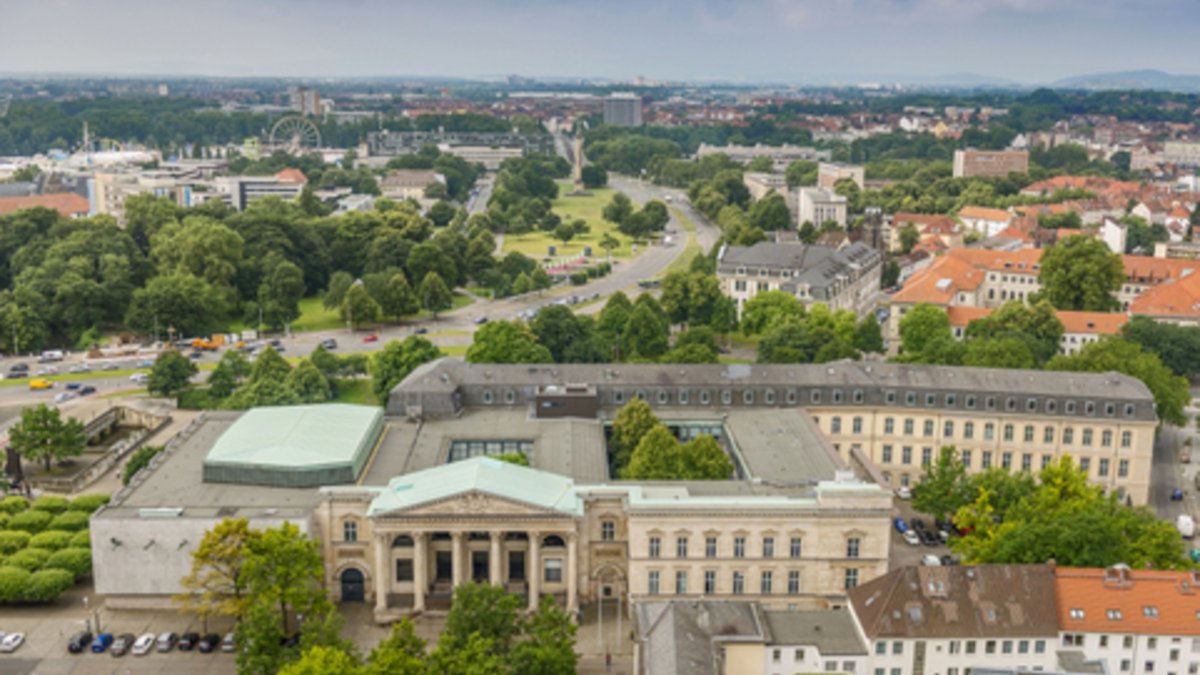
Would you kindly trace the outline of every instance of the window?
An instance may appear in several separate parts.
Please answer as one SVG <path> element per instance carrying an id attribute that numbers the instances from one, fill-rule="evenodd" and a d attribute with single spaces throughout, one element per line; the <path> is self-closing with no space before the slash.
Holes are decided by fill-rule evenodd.
<path id="1" fill-rule="evenodd" d="M 601 541 L 615 541 L 615 523 L 612 521 L 602 521 L 601 526 Z"/>
<path id="2" fill-rule="evenodd" d="M 1108 609 L 1106 613 L 1107 617 L 1110 621 L 1118 621 L 1122 619 L 1122 613 L 1120 609 Z"/>
<path id="3" fill-rule="evenodd" d="M 485 390 L 482 395 L 483 404 L 488 405 L 493 402 L 493 394 L 491 390 Z"/>
<path id="4" fill-rule="evenodd" d="M 688 555 L 688 537 L 677 537 L 676 542 L 676 557 L 681 558 L 686 558 Z"/>
<path id="5" fill-rule="evenodd" d="M 1158 610 L 1156 606 L 1143 606 L 1143 616 L 1150 618 L 1157 618 L 1159 615 Z"/>
<path id="6" fill-rule="evenodd" d="M 750 405 L 754 403 L 754 391 L 748 390 L 743 392 L 743 404 Z"/>
<path id="7" fill-rule="evenodd" d="M 954 421 L 945 421 L 943 427 L 943 438 L 952 438 L 954 434 Z"/>
<path id="8" fill-rule="evenodd" d="M 984 470 L 991 468 L 992 464 L 992 451 L 982 451 L 981 456 L 981 466 Z"/>
<path id="9" fill-rule="evenodd" d="M 1017 406 L 1017 401 L 1015 397 L 1007 397 L 1005 404 L 1005 409 L 1011 412 L 1016 410 Z"/>
<path id="10" fill-rule="evenodd" d="M 814 390 L 811 392 L 810 399 L 811 403 L 816 404 L 821 404 L 821 394 L 820 390 Z"/>
<path id="11" fill-rule="evenodd" d="M 961 649 L 961 645 L 960 641 L 956 640 L 951 640 L 948 645 L 948 652 L 952 655 L 956 655 L 960 653 Z"/>
<path id="12" fill-rule="evenodd" d="M 846 555 L 847 558 L 858 558 L 860 553 L 860 539 L 856 537 L 847 538 Z"/>
<path id="13" fill-rule="evenodd" d="M 405 558 L 396 560 L 396 582 L 411 582 L 414 578 L 414 568 L 412 559 Z"/>
<path id="14" fill-rule="evenodd" d="M 903 643 L 900 641 L 894 641 L 892 647 L 892 654 L 903 654 Z"/>
<path id="15" fill-rule="evenodd" d="M 1002 452 L 1001 464 L 1004 469 L 1011 469 L 1012 465 L 1012 452 Z"/>
<path id="16" fill-rule="evenodd" d="M 907 406 L 914 406 L 916 403 L 916 394 L 913 392 L 906 392 L 905 397 L 905 402 Z"/>
<path id="17" fill-rule="evenodd" d="M 972 655 L 976 653 L 977 645 L 976 641 L 972 640 L 968 640 L 965 645 L 965 654 Z"/>
<path id="18" fill-rule="evenodd" d="M 861 390 L 855 389 L 852 394 L 852 399 L 855 404 L 862 404 L 865 399 L 864 392 Z"/>
<path id="19" fill-rule="evenodd" d="M 1121 437 L 1121 448 L 1127 448 L 1131 447 L 1132 439 L 1132 435 L 1130 431 L 1123 431 Z"/>
<path id="20" fill-rule="evenodd" d="M 841 419 L 838 415 L 831 418 L 831 433 L 836 434 L 841 433 Z"/>
<path id="21" fill-rule="evenodd" d="M 859 570 L 854 568 L 849 568 L 845 570 L 844 587 L 845 590 L 849 590 L 858 586 L 858 580 Z"/>
<path id="22" fill-rule="evenodd" d="M 996 654 L 996 641 L 992 640 L 985 641 L 985 653 L 990 654 Z"/>
<path id="23" fill-rule="evenodd" d="M 1101 436 L 1101 447 L 1111 447 L 1113 439 L 1112 430 L 1103 430 Z"/>
<path id="24" fill-rule="evenodd" d="M 1116 410 L 1115 404 L 1111 403 L 1105 403 L 1105 415 L 1109 417 L 1115 416 Z"/>
<path id="25" fill-rule="evenodd" d="M 863 422 L 862 417 L 857 416 L 852 419 L 852 433 L 857 434 L 861 434 L 862 430 Z"/>
<path id="26" fill-rule="evenodd" d="M 1030 645 L 1028 640 L 1020 640 L 1018 643 L 1018 653 L 1023 654 L 1029 653 L 1029 649 Z"/>
<path id="27" fill-rule="evenodd" d="M 1077 409 L 1076 402 L 1070 400 L 1065 402 L 1064 407 L 1065 413 L 1069 415 L 1074 415 Z"/>
<path id="28" fill-rule="evenodd" d="M 1090 468 L 1090 458 L 1084 457 L 1079 459 L 1079 468 L 1086 476 L 1089 472 Z"/>
<path id="29" fill-rule="evenodd" d="M 1120 459 L 1118 465 L 1118 477 L 1124 478 L 1129 476 L 1129 459 Z"/>
<path id="30" fill-rule="evenodd" d="M 902 449 L 902 464 L 909 465 L 912 461 L 912 448 L 909 446 L 904 446 Z"/>
<path id="31" fill-rule="evenodd" d="M 875 645 L 875 654 L 880 655 L 885 655 L 887 652 L 887 645 L 886 641 L 878 641 Z"/>
<path id="32" fill-rule="evenodd" d="M 932 437 L 934 434 L 934 420 L 925 420 L 923 424 L 923 435 L 926 437 Z"/>
<path id="33" fill-rule="evenodd" d="M 1098 476 L 1103 477 L 1107 477 L 1109 473 L 1109 464 L 1110 460 L 1106 458 L 1100 458 L 1098 466 Z"/>
<path id="34" fill-rule="evenodd" d="M 686 571 L 677 571 L 675 577 L 675 595 L 686 595 L 688 591 L 688 576 Z"/>
<path id="35" fill-rule="evenodd" d="M 972 451 L 968 449 L 961 450 L 961 459 L 963 463 L 965 468 L 970 469 L 972 456 Z"/>
<path id="36" fill-rule="evenodd" d="M 356 521 L 348 520 L 343 523 L 343 542 L 357 542 L 358 526 Z"/>
<path id="37" fill-rule="evenodd" d="M 1069 427 L 1064 428 L 1062 436 L 1062 441 L 1064 445 L 1069 445 L 1073 444 L 1073 428 Z"/>
<path id="38" fill-rule="evenodd" d="M 1124 407 L 1124 417 L 1132 417 L 1134 414 L 1134 404 L 1126 404 Z"/>
<path id="39" fill-rule="evenodd" d="M 1035 428 L 1031 425 L 1026 425 L 1024 428 L 1024 442 L 1028 443 L 1032 443 L 1034 440 L 1035 432 Z"/>
<path id="40" fill-rule="evenodd" d="M 889 435 L 894 433 L 894 419 L 890 417 L 884 419 L 884 433 Z"/>
<path id="41" fill-rule="evenodd" d="M 1032 470 L 1032 455 L 1029 453 L 1023 453 L 1022 458 L 1021 467 L 1022 471 L 1029 472 Z"/>
<path id="42" fill-rule="evenodd" d="M 547 558 L 544 562 L 544 580 L 547 582 L 561 582 L 563 579 L 563 559 L 559 558 Z"/>
<path id="43" fill-rule="evenodd" d="M 648 595 L 659 595 L 660 577 L 660 572 L 656 570 L 648 572 Z"/>
<path id="44" fill-rule="evenodd" d="M 895 405 L 897 398 L 896 391 L 886 391 L 885 394 L 885 400 L 886 404 L 891 405 Z"/>
<path id="45" fill-rule="evenodd" d="M 790 570 L 788 573 L 788 589 L 787 591 L 789 595 L 796 595 L 800 593 L 800 570 Z"/>
<path id="46" fill-rule="evenodd" d="M 947 394 L 945 397 L 945 407 L 950 408 L 954 407 L 956 403 L 956 396 L 953 394 Z"/>
<path id="47" fill-rule="evenodd" d="M 931 393 L 926 393 L 925 404 L 928 407 L 932 407 L 936 406 L 936 395 Z"/>
<path id="48" fill-rule="evenodd" d="M 1026 410 L 1031 413 L 1036 412 L 1037 408 L 1037 403 L 1036 399 L 1027 399 L 1026 404 Z"/>
<path id="49" fill-rule="evenodd" d="M 1096 409 L 1096 403 L 1089 401 L 1085 403 L 1084 409 L 1085 415 L 1090 417 L 1095 415 Z"/>
<path id="50" fill-rule="evenodd" d="M 984 427 L 984 440 L 994 440 L 994 425 L 991 423 L 986 423 Z"/>
<path id="51" fill-rule="evenodd" d="M 732 573 L 732 593 L 735 595 L 740 595 L 744 593 L 744 574 L 738 570 Z"/>
<path id="52" fill-rule="evenodd" d="M 790 558 L 800 558 L 802 553 L 802 539 L 799 537 L 793 537 L 790 539 L 789 554 Z"/>
<path id="53" fill-rule="evenodd" d="M 963 426 L 963 437 L 968 440 L 973 439 L 974 433 L 974 422 L 965 422 Z"/>
<path id="54" fill-rule="evenodd" d="M 1043 438 L 1043 442 L 1047 444 L 1052 444 L 1054 441 L 1054 431 L 1053 427 L 1047 426 L 1044 429 Z"/>
<path id="55" fill-rule="evenodd" d="M 781 663 L 781 651 L 783 650 L 777 649 L 772 650 L 772 663 Z"/>
<path id="56" fill-rule="evenodd" d="M 711 393 L 707 390 L 702 390 L 700 393 L 700 401 L 702 405 L 709 405 L 711 398 Z"/>
<path id="57" fill-rule="evenodd" d="M 965 404 L 968 409 L 975 409 L 977 400 L 975 395 L 968 395 L 965 399 Z"/>
<path id="58" fill-rule="evenodd" d="M 832 391 L 831 399 L 834 404 L 841 404 L 844 399 L 844 395 L 842 390 L 838 389 Z"/>
<path id="59" fill-rule="evenodd" d="M 716 572 L 713 570 L 704 570 L 704 594 L 714 594 L 716 591 Z"/>
<path id="60" fill-rule="evenodd" d="M 764 595 L 768 595 L 772 593 L 773 576 L 773 572 L 769 570 L 765 570 L 761 572 L 760 581 L 760 594 Z"/>
<path id="61" fill-rule="evenodd" d="M 1014 426 L 1011 424 L 1006 424 L 1003 428 L 1003 440 L 1007 442 L 1013 441 L 1014 437 Z"/>
<path id="62" fill-rule="evenodd" d="M 658 400 L 659 404 L 665 404 L 669 401 L 669 396 L 668 392 L 664 390 L 660 390 L 657 395 Z"/>
<path id="63" fill-rule="evenodd" d="M 650 537 L 649 542 L 649 558 L 656 558 L 660 557 L 661 541 L 659 537 Z"/>
<path id="64" fill-rule="evenodd" d="M 931 465 L 932 455 L 932 447 L 923 447 L 922 450 L 922 456 L 921 465 L 924 467 L 928 467 Z"/>
<path id="65" fill-rule="evenodd" d="M 721 394 L 721 398 L 722 404 L 726 405 L 730 405 L 732 400 L 732 393 L 728 390 L 722 390 Z"/>
<path id="66" fill-rule="evenodd" d="M 1011 654 L 1013 651 L 1013 642 L 1010 640 L 1003 640 L 1001 646 L 1001 650 L 1003 654 Z"/>
<path id="67" fill-rule="evenodd" d="M 762 541 L 762 558 L 772 558 L 774 555 L 774 537 L 764 537 Z"/>
<path id="68" fill-rule="evenodd" d="M 912 435 L 914 432 L 914 420 L 910 418 L 906 418 L 904 422 L 904 435 Z"/>
<path id="69" fill-rule="evenodd" d="M 887 464 L 892 463 L 892 445 L 882 445 L 881 462 Z"/>
<path id="70" fill-rule="evenodd" d="M 690 397 L 688 390 L 682 390 L 678 392 L 678 400 L 681 405 L 688 405 Z"/>
<path id="71" fill-rule="evenodd" d="M 734 558 L 745 558 L 745 544 L 746 540 L 745 537 L 734 537 Z"/>
<path id="72" fill-rule="evenodd" d="M 1047 413 L 1051 414 L 1055 414 L 1057 410 L 1057 402 L 1054 400 L 1047 400 L 1045 404 L 1045 409 Z"/>
<path id="73" fill-rule="evenodd" d="M 717 555 L 717 537 L 706 537 L 705 544 L 705 556 L 708 558 L 715 558 Z"/>

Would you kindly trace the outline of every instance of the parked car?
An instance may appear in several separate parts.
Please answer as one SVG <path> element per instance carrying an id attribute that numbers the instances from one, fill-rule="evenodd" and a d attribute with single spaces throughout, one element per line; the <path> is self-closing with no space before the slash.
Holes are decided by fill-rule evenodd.
<path id="1" fill-rule="evenodd" d="M 961 560 L 956 556 L 947 554 L 941 557 L 941 562 L 942 566 L 948 566 L 959 565 Z"/>
<path id="2" fill-rule="evenodd" d="M 145 369 L 153 368 L 155 361 L 152 359 L 143 359 L 136 364 L 136 368 L 147 368 Z"/>
<path id="3" fill-rule="evenodd" d="M 71 391 L 75 391 L 81 389 L 82 385 L 80 382 L 69 382 L 65 384 L 65 389 Z"/>
<path id="4" fill-rule="evenodd" d="M 941 560 L 937 556 L 933 555 L 926 555 L 922 557 L 920 565 L 925 566 L 930 566 L 932 567 L 941 566 Z"/>
<path id="5" fill-rule="evenodd" d="M 167 652 L 171 651 L 179 640 L 178 634 L 173 632 L 164 632 L 159 634 L 156 640 L 156 648 L 158 652 Z"/>
<path id="6" fill-rule="evenodd" d="M 182 651 L 191 651 L 196 645 L 200 639 L 199 633 L 195 632 L 188 632 L 183 634 L 178 643 L 178 649 Z"/>
<path id="7" fill-rule="evenodd" d="M 1174 488 L 1171 493 L 1170 498 L 1171 501 L 1183 501 L 1183 490 L 1180 488 Z"/>
<path id="8" fill-rule="evenodd" d="M 99 370 L 104 371 L 113 371 L 118 369 L 119 365 L 114 362 L 107 362 L 99 365 Z"/>
<path id="9" fill-rule="evenodd" d="M 148 374 L 144 373 L 135 373 L 129 376 L 129 380 L 137 384 L 143 385 L 147 383 L 149 378 Z"/>
<path id="10" fill-rule="evenodd" d="M 64 391 L 55 395 L 52 401 L 56 404 L 60 404 L 73 399 L 77 398 L 77 393 L 69 391 Z"/>
<path id="11" fill-rule="evenodd" d="M 0 642 L 0 652 L 7 653 L 15 652 L 23 643 L 25 639 L 25 634 L 18 632 L 4 635 L 3 639 Z"/>
<path id="12" fill-rule="evenodd" d="M 909 527 L 907 523 L 903 517 L 897 517 L 893 519 L 893 524 L 896 531 L 902 534 L 908 531 Z"/>
<path id="13" fill-rule="evenodd" d="M 907 500 L 911 499 L 911 490 L 907 487 L 901 487 L 897 489 L 895 493 L 897 497 L 902 500 Z"/>
<path id="14" fill-rule="evenodd" d="M 423 326 L 419 326 L 413 330 L 413 334 L 418 335 L 422 335 L 428 333 L 428 328 Z"/>
<path id="15" fill-rule="evenodd" d="M 59 371 L 56 366 L 41 366 L 37 371 L 37 375 L 50 375 L 57 374 Z"/>
<path id="16" fill-rule="evenodd" d="M 484 316 L 480 316 L 475 319 L 475 324 L 480 325 L 486 324 L 488 321 L 488 317 Z"/>
<path id="17" fill-rule="evenodd" d="M 920 518 L 913 518 L 911 522 L 914 530 L 922 531 L 926 529 L 925 522 Z"/>
<path id="18" fill-rule="evenodd" d="M 79 395 L 84 396 L 96 393 L 96 387 L 89 385 L 85 385 L 79 389 Z"/>
<path id="19" fill-rule="evenodd" d="M 65 353 L 61 350 L 46 350 L 48 351 L 43 351 L 38 360 L 41 363 L 46 363 L 62 361 L 65 357 Z"/>
<path id="20" fill-rule="evenodd" d="M 30 381 L 29 386 L 30 390 L 38 391 L 50 389 L 54 386 L 52 382 L 43 378 L 38 378 Z"/>
<path id="21" fill-rule="evenodd" d="M 230 653 L 236 651 L 236 642 L 234 632 L 230 632 L 225 634 L 221 642 L 221 652 Z"/>
<path id="22" fill-rule="evenodd" d="M 362 342 L 367 343 L 372 343 L 377 342 L 379 338 L 377 334 L 369 334 L 363 337 Z"/>
<path id="23" fill-rule="evenodd" d="M 89 632 L 78 632 L 71 637 L 68 642 L 68 651 L 71 653 L 80 653 L 86 650 L 93 640 L 93 635 Z"/>
<path id="24" fill-rule="evenodd" d="M 86 364 L 76 364 L 69 367 L 68 370 L 69 373 L 87 373 L 91 371 L 90 367 Z"/>
<path id="25" fill-rule="evenodd" d="M 327 350 L 332 350 L 338 348 L 338 344 L 335 338 L 328 338 L 321 341 L 320 345 Z"/>
<path id="26" fill-rule="evenodd" d="M 90 648 L 93 653 L 103 653 L 111 646 L 114 641 L 114 637 L 112 633 L 99 633 L 92 642 Z"/>
<path id="27" fill-rule="evenodd" d="M 1200 563 L 1200 548 L 1194 548 L 1189 551 L 1189 556 L 1192 561 L 1196 563 Z"/>
<path id="28" fill-rule="evenodd" d="M 920 538 L 914 530 L 908 530 L 903 533 L 903 537 L 906 542 L 911 545 L 920 545 Z"/>
<path id="29" fill-rule="evenodd" d="M 148 653 L 155 646 L 156 636 L 152 633 L 145 633 L 138 637 L 131 649 L 131 653 L 136 656 L 142 656 Z"/>
<path id="30" fill-rule="evenodd" d="M 21 373 L 29 373 L 29 365 L 24 363 L 19 362 L 12 365 L 9 370 L 10 374 Z"/>
<path id="31" fill-rule="evenodd" d="M 925 546 L 937 546 L 940 542 L 939 537 L 929 530 L 921 529 L 923 530 L 918 530 L 918 535 Z"/>
<path id="32" fill-rule="evenodd" d="M 221 636 L 215 633 L 211 633 L 204 636 L 199 640 L 197 648 L 202 653 L 211 653 L 215 651 L 219 645 L 221 640 Z"/>
<path id="33" fill-rule="evenodd" d="M 1177 517 L 1176 523 L 1176 527 L 1181 536 L 1186 539 L 1192 539 L 1195 533 L 1195 522 L 1191 515 L 1186 514 L 1182 514 Z"/>
<path id="34" fill-rule="evenodd" d="M 110 654 L 115 657 L 121 657 L 128 653 L 136 639 L 135 635 L 128 633 L 123 633 L 114 639 Z"/>

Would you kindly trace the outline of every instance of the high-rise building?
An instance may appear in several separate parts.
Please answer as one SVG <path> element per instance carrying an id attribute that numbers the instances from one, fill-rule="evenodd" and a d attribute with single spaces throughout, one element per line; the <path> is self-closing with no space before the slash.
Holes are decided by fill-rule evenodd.
<path id="1" fill-rule="evenodd" d="M 603 109 L 604 123 L 608 125 L 626 127 L 637 127 L 642 125 L 642 103 L 640 97 L 633 93 L 627 92 L 616 92 L 605 99 Z"/>
<path id="2" fill-rule="evenodd" d="M 953 176 L 957 178 L 981 176 L 986 177 L 1005 177 L 1010 173 L 1027 173 L 1029 156 L 1027 151 L 1008 150 L 1002 151 L 991 151 L 969 149 L 955 151 L 953 165 Z"/>
<path id="3" fill-rule="evenodd" d="M 309 115 L 316 116 L 321 114 L 321 99 L 319 91 L 305 87 L 295 87 L 289 90 L 289 106 L 297 112 L 303 115 Z"/>

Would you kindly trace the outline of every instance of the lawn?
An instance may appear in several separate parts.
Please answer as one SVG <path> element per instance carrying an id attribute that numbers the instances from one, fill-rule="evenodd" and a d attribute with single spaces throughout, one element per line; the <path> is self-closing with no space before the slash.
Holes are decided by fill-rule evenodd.
<path id="1" fill-rule="evenodd" d="M 342 329 L 346 327 L 345 321 L 341 318 L 338 310 L 325 310 L 321 296 L 302 299 L 299 303 L 301 315 L 291 326 L 294 333 Z M 473 304 L 474 299 L 464 293 L 455 293 L 452 302 L 452 311 Z M 410 320 L 415 318 L 426 319 L 432 315 L 428 312 L 422 311 L 414 315 L 404 318 Z"/>
<path id="2" fill-rule="evenodd" d="M 574 189 L 570 181 L 559 181 L 559 197 L 553 201 L 552 208 L 566 223 L 581 218 L 588 223 L 591 232 L 577 236 L 565 245 L 547 232 L 537 231 L 519 235 L 504 235 L 503 252 L 517 251 L 538 260 L 548 256 L 548 247 L 552 245 L 557 248 L 556 257 L 580 255 L 584 246 L 591 246 L 594 259 L 601 260 L 606 259 L 606 251 L 598 246 L 605 233 L 609 233 L 621 243 L 620 247 L 611 251 L 614 258 L 631 257 L 631 239 L 618 231 L 616 225 L 603 219 L 601 213 L 617 190 L 609 188 L 592 189 L 590 196 L 568 197 L 564 195 Z"/>
<path id="3" fill-rule="evenodd" d="M 343 378 L 337 380 L 338 395 L 334 402 L 367 405 L 379 405 L 378 401 L 372 389 L 372 380 L 368 378 Z"/>

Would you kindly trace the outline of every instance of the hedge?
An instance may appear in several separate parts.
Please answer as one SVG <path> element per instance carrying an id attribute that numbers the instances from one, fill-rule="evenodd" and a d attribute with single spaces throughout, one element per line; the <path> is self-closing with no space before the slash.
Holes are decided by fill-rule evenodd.
<path id="1" fill-rule="evenodd" d="M 74 532 L 84 530 L 88 527 L 90 514 L 80 511 L 68 511 L 57 516 L 47 525 L 47 529 Z"/>
<path id="2" fill-rule="evenodd" d="M 70 541 L 70 548 L 86 548 L 90 549 L 90 530 L 83 530 L 72 534 Z"/>
<path id="3" fill-rule="evenodd" d="M 6 527 L 11 517 L 7 512 L 0 511 L 0 530 Z"/>
<path id="4" fill-rule="evenodd" d="M 31 602 L 45 602 L 55 599 L 71 587 L 75 580 L 71 572 L 59 569 L 46 569 L 32 573 L 27 582 L 22 599 Z"/>
<path id="5" fill-rule="evenodd" d="M 104 494 L 88 494 L 77 497 L 70 502 L 69 510 L 85 512 L 91 514 L 110 501 L 110 495 Z"/>
<path id="6" fill-rule="evenodd" d="M 29 500 L 24 497 L 18 496 L 10 496 L 0 500 L 0 511 L 10 514 L 15 514 L 27 510 L 29 506 Z"/>
<path id="7" fill-rule="evenodd" d="M 34 571 L 41 568 L 47 561 L 51 555 L 50 551 L 37 548 L 26 548 L 13 554 L 6 559 L 6 566 L 23 568 L 30 571 Z"/>
<path id="8" fill-rule="evenodd" d="M 60 569 L 71 573 L 75 579 L 90 574 L 92 565 L 91 549 L 81 548 L 67 548 L 51 554 L 42 566 L 42 569 Z"/>
<path id="9" fill-rule="evenodd" d="M 8 526 L 11 530 L 19 530 L 35 534 L 44 530 L 56 517 L 47 512 L 30 510 L 14 515 L 10 520 Z"/>
<path id="10" fill-rule="evenodd" d="M 17 567 L 5 566 L 0 568 L 0 602 L 12 602 L 21 600 L 26 589 L 31 575 L 30 571 Z"/>
<path id="11" fill-rule="evenodd" d="M 52 495 L 44 495 L 34 500 L 30 505 L 30 509 L 34 510 L 43 511 L 56 515 L 66 511 L 70 505 L 70 501 L 64 497 Z"/>
<path id="12" fill-rule="evenodd" d="M 46 531 L 35 535 L 30 540 L 28 546 L 53 552 L 66 548 L 70 545 L 73 536 L 72 533 L 60 531 Z"/>
<path id="13" fill-rule="evenodd" d="M 0 554 L 10 554 L 26 547 L 31 539 L 32 534 L 22 531 L 0 531 Z"/>

